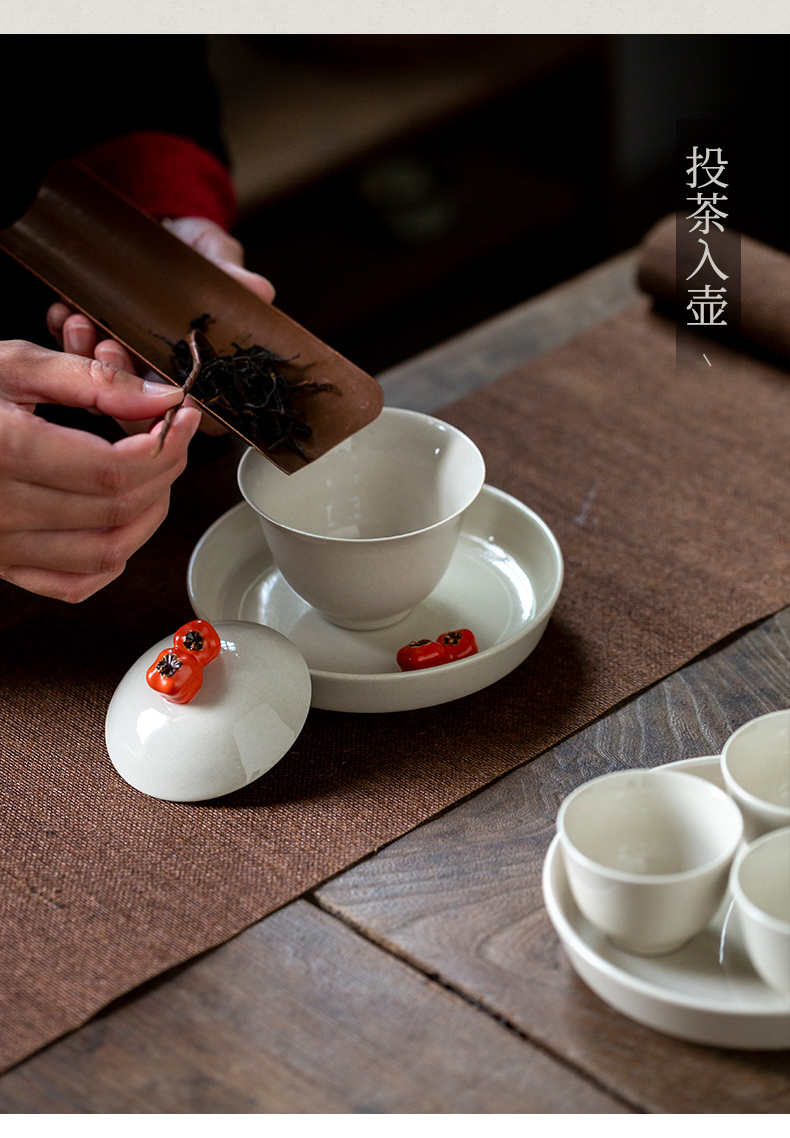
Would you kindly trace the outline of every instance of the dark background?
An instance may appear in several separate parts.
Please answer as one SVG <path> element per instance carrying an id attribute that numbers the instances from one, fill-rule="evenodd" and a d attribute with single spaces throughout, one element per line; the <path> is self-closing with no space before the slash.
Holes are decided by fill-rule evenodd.
<path id="1" fill-rule="evenodd" d="M 268 275 L 277 286 L 279 306 L 372 374 L 391 366 L 636 244 L 656 220 L 685 203 L 686 188 L 676 182 L 676 120 L 720 119 L 740 131 L 741 151 L 730 167 L 729 225 L 775 246 L 788 250 L 790 50 L 786 36 L 460 36 L 207 36 L 209 62 L 223 98 L 226 132 L 242 186 L 239 231 L 250 266 Z M 439 107 L 423 87 L 448 77 L 459 89 Z M 296 172 L 277 177 L 283 139 L 300 154 Z M 372 122 L 364 140 L 347 142 L 360 118 Z M 407 124 L 388 111 L 407 104 L 414 108 Z M 328 106 L 325 92 L 335 84 L 344 92 Z"/>

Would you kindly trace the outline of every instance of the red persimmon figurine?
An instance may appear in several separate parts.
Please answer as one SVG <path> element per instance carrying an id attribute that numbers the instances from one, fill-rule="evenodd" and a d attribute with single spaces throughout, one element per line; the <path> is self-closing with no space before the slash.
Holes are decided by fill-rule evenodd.
<path id="1" fill-rule="evenodd" d="M 476 639 L 471 630 L 463 628 L 442 633 L 435 641 L 423 639 L 410 642 L 398 651 L 396 659 L 401 670 L 408 671 L 431 667 L 466 658 L 479 652 Z"/>
<path id="2" fill-rule="evenodd" d="M 477 653 L 478 648 L 474 634 L 468 629 L 463 628 L 444 633 L 438 637 L 438 642 L 443 644 L 450 660 L 459 660 Z"/>
<path id="3" fill-rule="evenodd" d="M 410 671 L 439 665 L 448 662 L 449 658 L 444 645 L 434 641 L 424 639 L 411 642 L 399 650 L 396 657 L 397 663 L 402 671 Z"/>

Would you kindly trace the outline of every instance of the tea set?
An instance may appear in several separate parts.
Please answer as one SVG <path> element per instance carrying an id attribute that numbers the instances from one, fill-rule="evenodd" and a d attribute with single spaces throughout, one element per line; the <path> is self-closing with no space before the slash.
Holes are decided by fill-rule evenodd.
<path id="1" fill-rule="evenodd" d="M 172 651 L 168 639 L 153 647 L 133 665 L 117 689 L 107 712 L 106 737 L 110 757 L 120 774 L 137 789 L 155 797 L 192 802 L 237 791 L 270 769 L 291 748 L 311 706 L 346 712 L 388 712 L 430 706 L 461 697 L 495 682 L 525 659 L 542 636 L 562 586 L 562 554 L 548 526 L 521 502 L 485 484 L 485 462 L 476 444 L 457 428 L 431 415 L 386 406 L 375 419 L 296 472 L 287 473 L 251 446 L 237 467 L 243 501 L 209 527 L 193 553 L 188 572 L 188 590 L 198 623 L 208 623 L 222 646 L 218 658 L 204 667 L 205 683 L 184 703 L 163 696 L 161 671 L 152 687 L 145 679 L 160 654 Z M 254 762 L 239 740 L 240 724 L 260 721 Z M 406 665 L 402 649 L 434 643 L 437 666 L 422 666 L 413 650 Z M 177 663 L 179 687 L 195 663 L 189 656 Z M 287 722 L 287 730 L 262 730 L 268 720 Z"/>
<path id="2" fill-rule="evenodd" d="M 378 417 L 297 472 L 288 475 L 251 447 L 240 460 L 237 480 L 244 500 L 213 524 L 197 545 L 188 568 L 188 590 L 197 619 L 141 656 L 123 678 L 107 710 L 106 741 L 111 760 L 125 781 L 150 797 L 197 802 L 233 793 L 262 776 L 293 747 L 311 708 L 374 713 L 430 706 L 469 694 L 506 675 L 533 650 L 545 628 L 562 587 L 562 554 L 548 526 L 522 503 L 485 484 L 485 463 L 477 446 L 457 428 L 430 415 L 385 406 Z M 790 1047 L 790 709 L 759 717 L 732 734 L 721 755 L 647 770 L 620 770 L 582 784 L 562 802 L 542 881 L 547 909 L 576 970 L 598 994 L 628 1015 L 673 1034 L 723 1046 Z"/>
<path id="3" fill-rule="evenodd" d="M 678 762 L 650 769 L 619 770 L 581 784 L 562 801 L 557 816 L 557 832 L 544 865 L 543 892 L 549 915 L 576 971 L 603 999 L 636 1020 L 682 1038 L 728 1047 L 779 1049 L 790 1047 L 790 708 L 760 716 L 742 725 L 727 740 L 720 755 Z"/>

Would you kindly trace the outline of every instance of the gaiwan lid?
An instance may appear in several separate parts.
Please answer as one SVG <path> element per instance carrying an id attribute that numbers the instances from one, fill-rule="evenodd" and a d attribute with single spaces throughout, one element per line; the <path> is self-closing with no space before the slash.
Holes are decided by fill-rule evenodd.
<path id="1" fill-rule="evenodd" d="M 308 666 L 297 648 L 284 635 L 261 625 L 239 621 L 215 625 L 197 619 L 182 627 L 173 637 L 160 641 L 134 663 L 117 687 L 107 711 L 105 733 L 107 749 L 115 769 L 131 786 L 152 797 L 174 801 L 199 801 L 222 796 L 248 785 L 274 766 L 293 745 L 306 720 L 311 698 L 311 681 Z"/>

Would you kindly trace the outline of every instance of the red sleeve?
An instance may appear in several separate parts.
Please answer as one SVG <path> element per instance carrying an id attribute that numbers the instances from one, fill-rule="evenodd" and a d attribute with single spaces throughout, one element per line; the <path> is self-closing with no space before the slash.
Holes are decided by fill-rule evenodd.
<path id="1" fill-rule="evenodd" d="M 193 216 L 209 218 L 228 231 L 235 220 L 236 209 L 235 195 L 229 172 L 217 157 L 191 140 L 180 136 L 158 131 L 137 131 L 97 144 L 77 156 L 82 163 L 130 199 L 140 208 L 155 218 Z"/>

